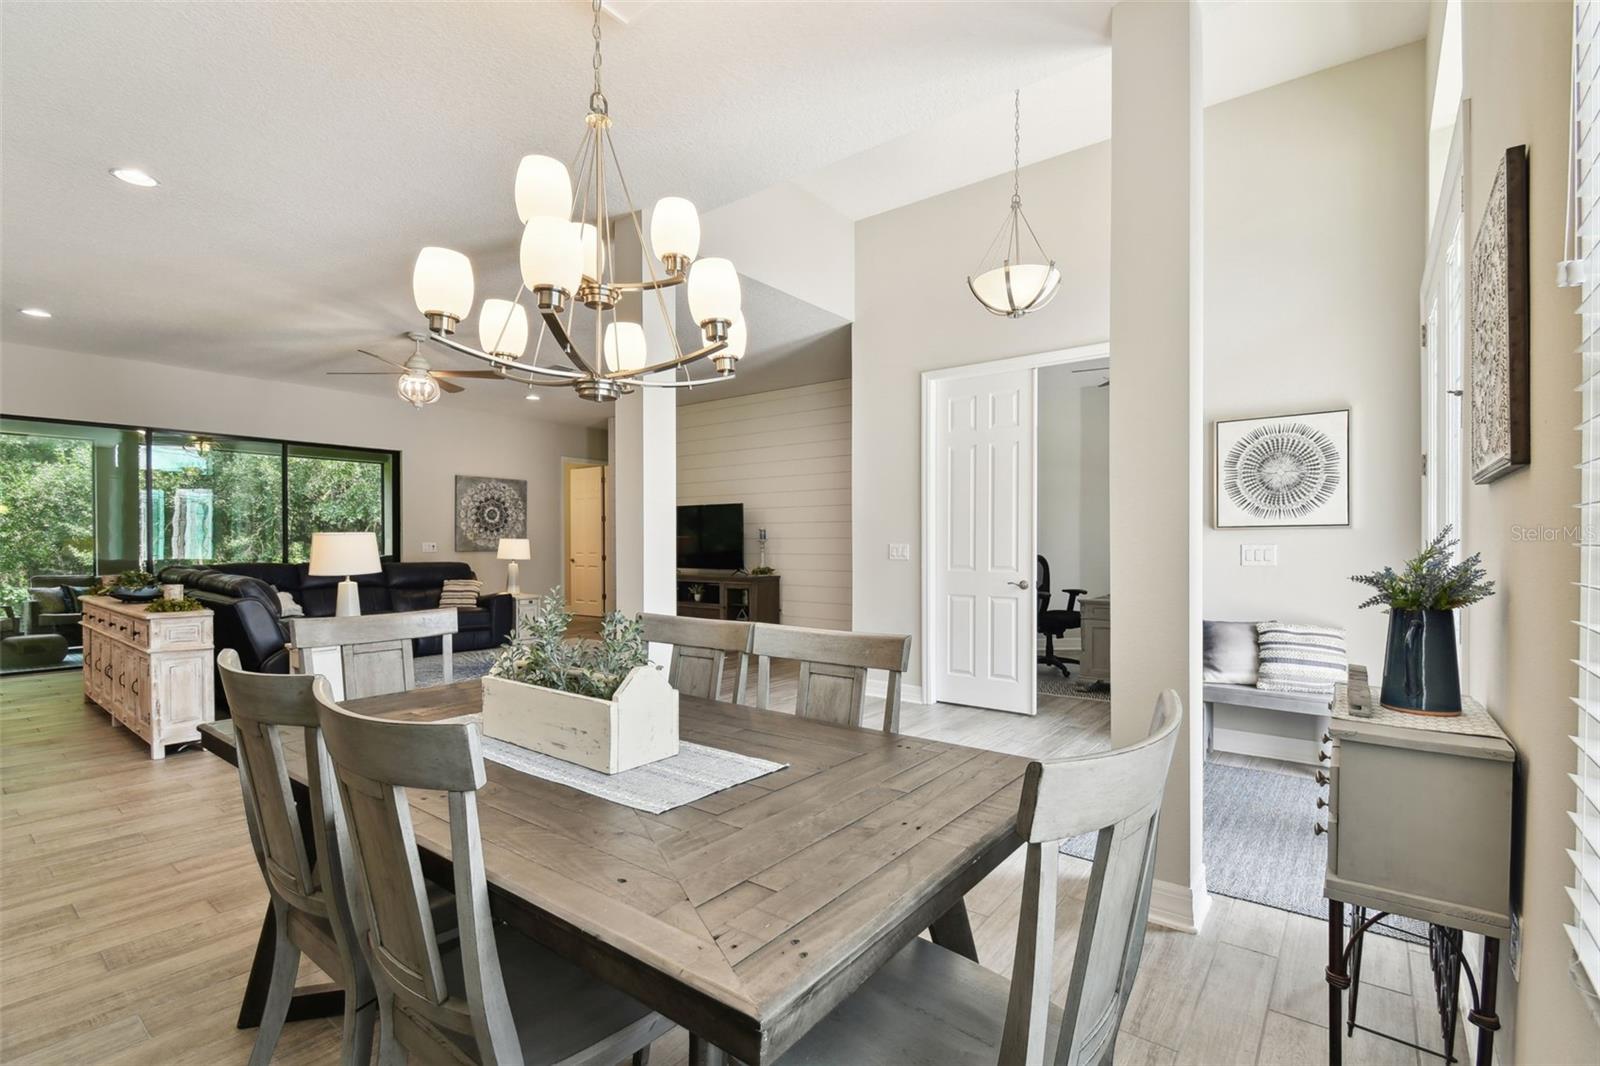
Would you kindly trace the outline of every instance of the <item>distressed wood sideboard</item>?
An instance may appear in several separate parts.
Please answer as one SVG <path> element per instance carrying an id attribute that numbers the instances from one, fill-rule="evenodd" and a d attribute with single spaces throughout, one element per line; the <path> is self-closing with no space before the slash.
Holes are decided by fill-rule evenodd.
<path id="1" fill-rule="evenodd" d="M 164 759 L 166 745 L 200 740 L 199 725 L 214 721 L 213 618 L 211 610 L 150 614 L 143 604 L 128 604 L 110 597 L 82 596 L 84 695 L 149 745 L 151 759 Z"/>

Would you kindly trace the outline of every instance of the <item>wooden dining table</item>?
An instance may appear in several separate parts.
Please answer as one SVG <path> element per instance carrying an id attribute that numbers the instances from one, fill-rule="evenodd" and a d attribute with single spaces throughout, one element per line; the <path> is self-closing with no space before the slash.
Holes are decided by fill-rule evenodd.
<path id="1" fill-rule="evenodd" d="M 754 1066 L 772 1063 L 914 937 L 928 928 L 935 942 L 977 960 L 963 897 L 1022 843 L 1014 829 L 1026 759 L 917 737 L 836 725 L 681 695 L 680 736 L 687 741 L 787 764 L 787 768 L 660 814 L 650 814 L 486 760 L 487 785 L 478 793 L 481 835 L 493 915 L 687 1028 L 700 1039 L 708 1061 L 727 1055 Z M 346 709 L 387 719 L 428 721 L 474 714 L 481 709 L 481 685 L 473 681 L 348 702 Z M 443 793 L 409 793 L 422 867 L 431 880 L 451 885 L 449 814 Z M 230 721 L 205 727 L 204 746 L 230 761 L 236 760 Z M 299 736 L 285 739 L 295 782 L 304 787 L 303 753 Z M 255 970 L 270 972 L 273 937 L 264 928 Z"/>

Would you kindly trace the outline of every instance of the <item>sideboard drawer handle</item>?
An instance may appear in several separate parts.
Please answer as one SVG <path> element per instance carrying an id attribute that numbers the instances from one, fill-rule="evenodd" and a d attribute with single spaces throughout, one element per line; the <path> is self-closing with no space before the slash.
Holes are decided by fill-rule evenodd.
<path id="1" fill-rule="evenodd" d="M 1332 742 L 1331 734 L 1325 732 L 1322 737 L 1322 743 L 1326 744 Z"/>
<path id="2" fill-rule="evenodd" d="M 1319 822 L 1314 825 L 1314 835 L 1323 835 L 1327 833 L 1327 827 Z"/>
<path id="3" fill-rule="evenodd" d="M 1328 807 L 1328 802 L 1326 798 L 1319 796 L 1316 801 L 1316 806 L 1319 810 Z"/>
<path id="4" fill-rule="evenodd" d="M 1329 753 L 1320 750 L 1317 757 L 1319 761 L 1326 761 L 1330 759 Z"/>
<path id="5" fill-rule="evenodd" d="M 1326 787 L 1329 783 L 1329 777 L 1325 772 L 1319 769 L 1315 774 L 1315 779 L 1318 785 Z"/>

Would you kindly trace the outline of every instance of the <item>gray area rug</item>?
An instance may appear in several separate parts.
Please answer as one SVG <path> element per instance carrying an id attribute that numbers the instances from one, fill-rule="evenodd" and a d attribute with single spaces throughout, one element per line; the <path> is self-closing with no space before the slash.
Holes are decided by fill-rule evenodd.
<path id="1" fill-rule="evenodd" d="M 1311 826 L 1317 815 L 1316 800 L 1322 791 L 1308 771 L 1302 774 L 1243 768 L 1208 761 L 1205 766 L 1203 844 L 1208 892 L 1323 920 L 1328 916 L 1323 892 L 1327 852 L 1327 836 L 1314 834 Z M 1421 922 L 1390 916 L 1372 931 L 1412 941 L 1426 941 L 1426 926 Z M 1078 858 L 1092 860 L 1096 835 L 1088 834 L 1063 842 L 1061 852 Z"/>
<path id="2" fill-rule="evenodd" d="M 481 677 L 487 674 L 500 654 L 500 649 L 482 649 L 455 653 L 452 657 L 453 679 L 459 681 Z M 443 684 L 443 655 L 417 657 L 414 661 L 414 675 L 416 687 L 431 687 Z"/>
<path id="3" fill-rule="evenodd" d="M 1057 668 L 1046 666 L 1040 666 L 1037 673 L 1037 692 L 1042 695 L 1054 695 L 1106 702 L 1110 701 L 1110 686 L 1098 686 L 1080 682 L 1074 677 L 1063 677 Z"/>

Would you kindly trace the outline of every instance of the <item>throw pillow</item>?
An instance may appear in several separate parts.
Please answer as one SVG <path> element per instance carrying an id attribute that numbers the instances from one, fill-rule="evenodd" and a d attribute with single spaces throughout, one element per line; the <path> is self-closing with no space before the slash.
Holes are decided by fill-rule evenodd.
<path id="1" fill-rule="evenodd" d="M 1313 695 L 1331 695 L 1334 684 L 1346 681 L 1348 669 L 1345 635 L 1342 628 L 1275 622 L 1258 623 L 1259 669 L 1257 687 L 1262 690 Z"/>
<path id="2" fill-rule="evenodd" d="M 81 613 L 81 608 L 78 602 L 78 591 L 72 586 L 63 585 L 60 590 L 66 613 Z"/>
<path id="3" fill-rule="evenodd" d="M 453 579 L 444 581 L 438 606 L 472 609 L 477 608 L 482 586 L 481 580 L 473 579 Z"/>
<path id="4" fill-rule="evenodd" d="M 284 618 L 304 617 L 305 613 L 303 608 L 289 593 L 278 591 L 277 596 L 280 608 L 280 616 Z"/>
<path id="5" fill-rule="evenodd" d="M 67 613 L 63 590 L 59 587 L 52 588 L 32 588 L 28 589 L 28 595 L 31 600 L 38 604 L 38 612 L 42 614 L 52 614 Z"/>
<path id="6" fill-rule="evenodd" d="M 1208 683 L 1243 685 L 1252 686 L 1258 683 L 1258 645 L 1256 624 L 1247 622 L 1203 621 L 1203 680 Z"/>

